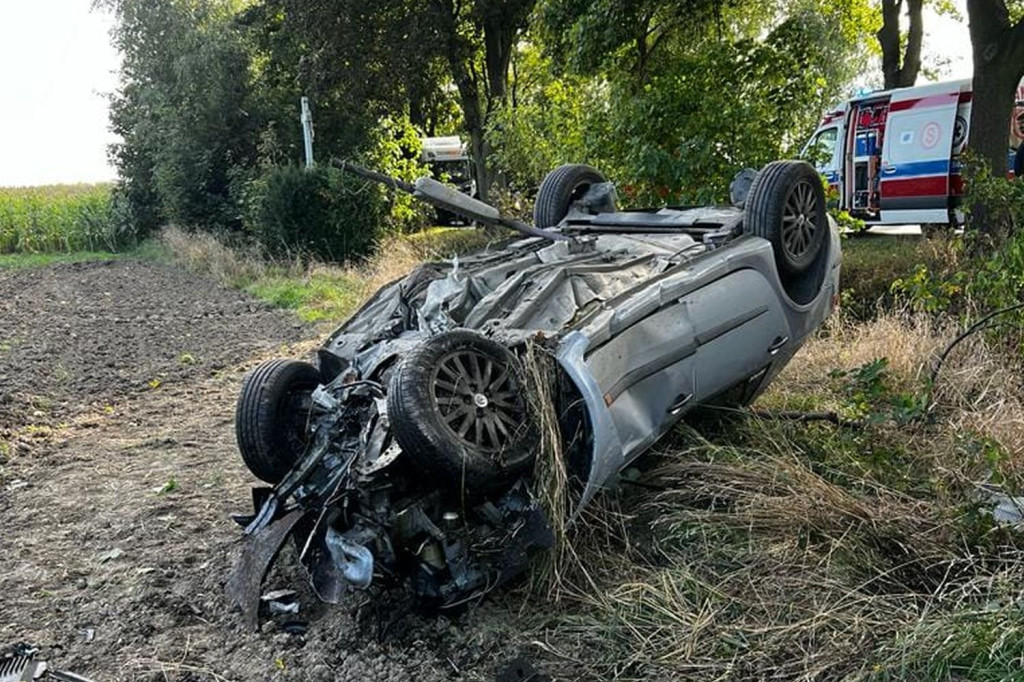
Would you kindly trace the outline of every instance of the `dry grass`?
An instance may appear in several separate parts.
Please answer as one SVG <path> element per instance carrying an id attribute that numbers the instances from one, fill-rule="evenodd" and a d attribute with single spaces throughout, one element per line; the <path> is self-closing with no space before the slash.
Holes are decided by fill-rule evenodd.
<path id="1" fill-rule="evenodd" d="M 525 628 L 560 679 L 675 680 L 1012 680 L 1024 659 L 1024 616 L 1019 608 L 1020 567 L 1017 532 L 993 526 L 978 484 L 1024 481 L 1020 373 L 979 336 L 951 355 L 935 391 L 935 408 L 917 424 L 871 423 L 859 430 L 747 418 L 735 420 L 708 435 L 683 427 L 647 461 L 655 466 L 635 485 L 607 494 L 565 536 L 562 552 L 538 569 L 544 601 L 559 600 L 557 615 L 530 601 L 516 627 Z M 801 351 L 763 400 L 764 404 L 798 409 L 808 403 L 843 411 L 848 399 L 840 379 L 825 379 L 833 369 L 853 370 L 880 357 L 888 358 L 887 392 L 923 391 L 935 357 L 957 333 L 922 317 L 887 312 L 864 324 L 838 319 Z"/>
<path id="2" fill-rule="evenodd" d="M 542 348 L 530 342 L 522 359 L 525 376 L 526 393 L 530 398 L 530 409 L 535 419 L 540 436 L 540 446 L 534 470 L 534 492 L 546 514 L 555 537 L 555 548 L 544 556 L 543 563 L 532 575 L 537 588 L 549 598 L 557 602 L 569 560 L 575 555 L 569 538 L 567 525 L 570 509 L 568 473 L 564 456 L 555 399 L 555 385 L 556 367 L 555 360 Z"/>
<path id="3" fill-rule="evenodd" d="M 158 240 L 170 253 L 175 261 L 190 271 L 204 274 L 226 285 L 259 278 L 267 273 L 267 264 L 254 249 L 246 250 L 240 247 L 232 247 L 208 232 L 187 231 L 175 226 L 168 226 L 159 233 Z"/>
<path id="4" fill-rule="evenodd" d="M 887 312 L 868 322 L 854 323 L 840 317 L 831 320 L 826 332 L 811 340 L 777 380 L 766 398 L 767 403 L 785 405 L 805 401 L 808 395 L 815 395 L 832 407 L 836 407 L 837 395 L 821 381 L 834 369 L 852 370 L 878 358 L 886 358 L 893 390 L 924 392 L 938 356 L 961 330 L 952 324 L 940 325 L 927 315 L 904 312 Z M 976 334 L 960 344 L 946 360 L 933 389 L 933 415 L 943 435 L 971 433 L 990 438 L 1019 459 L 1020 468 L 1024 473 L 1024 396 L 1021 366 L 980 334 Z"/>
<path id="5" fill-rule="evenodd" d="M 335 264 L 292 258 L 287 260 L 271 259 L 254 247 L 229 243 L 209 233 L 189 232 L 173 226 L 163 229 L 159 238 L 174 261 L 192 271 L 212 277 L 224 285 L 241 288 L 277 306 L 295 309 L 305 321 L 338 323 L 350 314 L 364 301 L 382 286 L 400 278 L 425 261 L 450 258 L 460 253 L 484 247 L 505 235 L 482 230 L 462 230 L 438 229 L 407 235 L 385 237 L 377 246 L 373 255 L 364 261 Z"/>

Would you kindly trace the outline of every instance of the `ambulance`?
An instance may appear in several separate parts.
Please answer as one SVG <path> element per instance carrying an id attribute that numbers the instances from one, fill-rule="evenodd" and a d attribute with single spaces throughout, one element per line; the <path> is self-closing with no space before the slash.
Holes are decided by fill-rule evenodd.
<path id="1" fill-rule="evenodd" d="M 962 222 L 963 215 L 956 210 L 964 189 L 960 158 L 968 139 L 972 94 L 971 81 L 967 79 L 871 93 L 848 101 L 838 108 L 827 113 L 803 152 L 803 156 L 815 165 L 838 195 L 839 207 L 868 226 L 892 224 L 953 225 Z M 1008 146 L 1010 175 L 1024 176 L 1024 84 L 1023 80 L 1017 92 L 1015 111 L 1009 126 Z"/>

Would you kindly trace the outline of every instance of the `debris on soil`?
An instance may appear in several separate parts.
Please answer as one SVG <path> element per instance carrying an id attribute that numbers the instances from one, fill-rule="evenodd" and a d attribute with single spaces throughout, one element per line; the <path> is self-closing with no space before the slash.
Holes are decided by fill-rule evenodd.
<path id="1" fill-rule="evenodd" d="M 92 682 L 87 678 L 71 672 L 52 669 L 47 661 L 37 657 L 41 648 L 19 643 L 0 656 L 0 682 L 33 682 L 37 680 L 59 682 Z"/>

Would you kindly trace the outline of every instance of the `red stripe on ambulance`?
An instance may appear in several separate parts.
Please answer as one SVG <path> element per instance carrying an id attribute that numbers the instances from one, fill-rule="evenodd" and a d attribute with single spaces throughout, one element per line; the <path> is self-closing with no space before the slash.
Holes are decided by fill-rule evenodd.
<path id="1" fill-rule="evenodd" d="M 946 175 L 919 178 L 896 179 L 885 180 L 884 195 L 890 198 L 895 198 L 943 195 L 947 194 L 948 188 L 947 183 L 949 179 Z"/>
<path id="2" fill-rule="evenodd" d="M 890 106 L 890 112 L 894 112 L 912 109 L 925 108 L 948 105 L 954 98 L 959 99 L 959 95 L 954 93 L 948 94 L 934 95 L 921 98 L 911 99 L 893 102 Z"/>

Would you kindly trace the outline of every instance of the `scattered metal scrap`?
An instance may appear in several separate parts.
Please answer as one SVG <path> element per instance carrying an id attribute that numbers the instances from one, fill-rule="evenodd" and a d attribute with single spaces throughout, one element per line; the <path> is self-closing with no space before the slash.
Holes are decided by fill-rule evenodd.
<path id="1" fill-rule="evenodd" d="M 32 682 L 38 680 L 48 680 L 56 682 L 92 682 L 89 679 L 74 673 L 53 669 L 46 660 L 37 658 L 40 648 L 21 643 L 12 647 L 0 657 L 0 682 Z"/>

